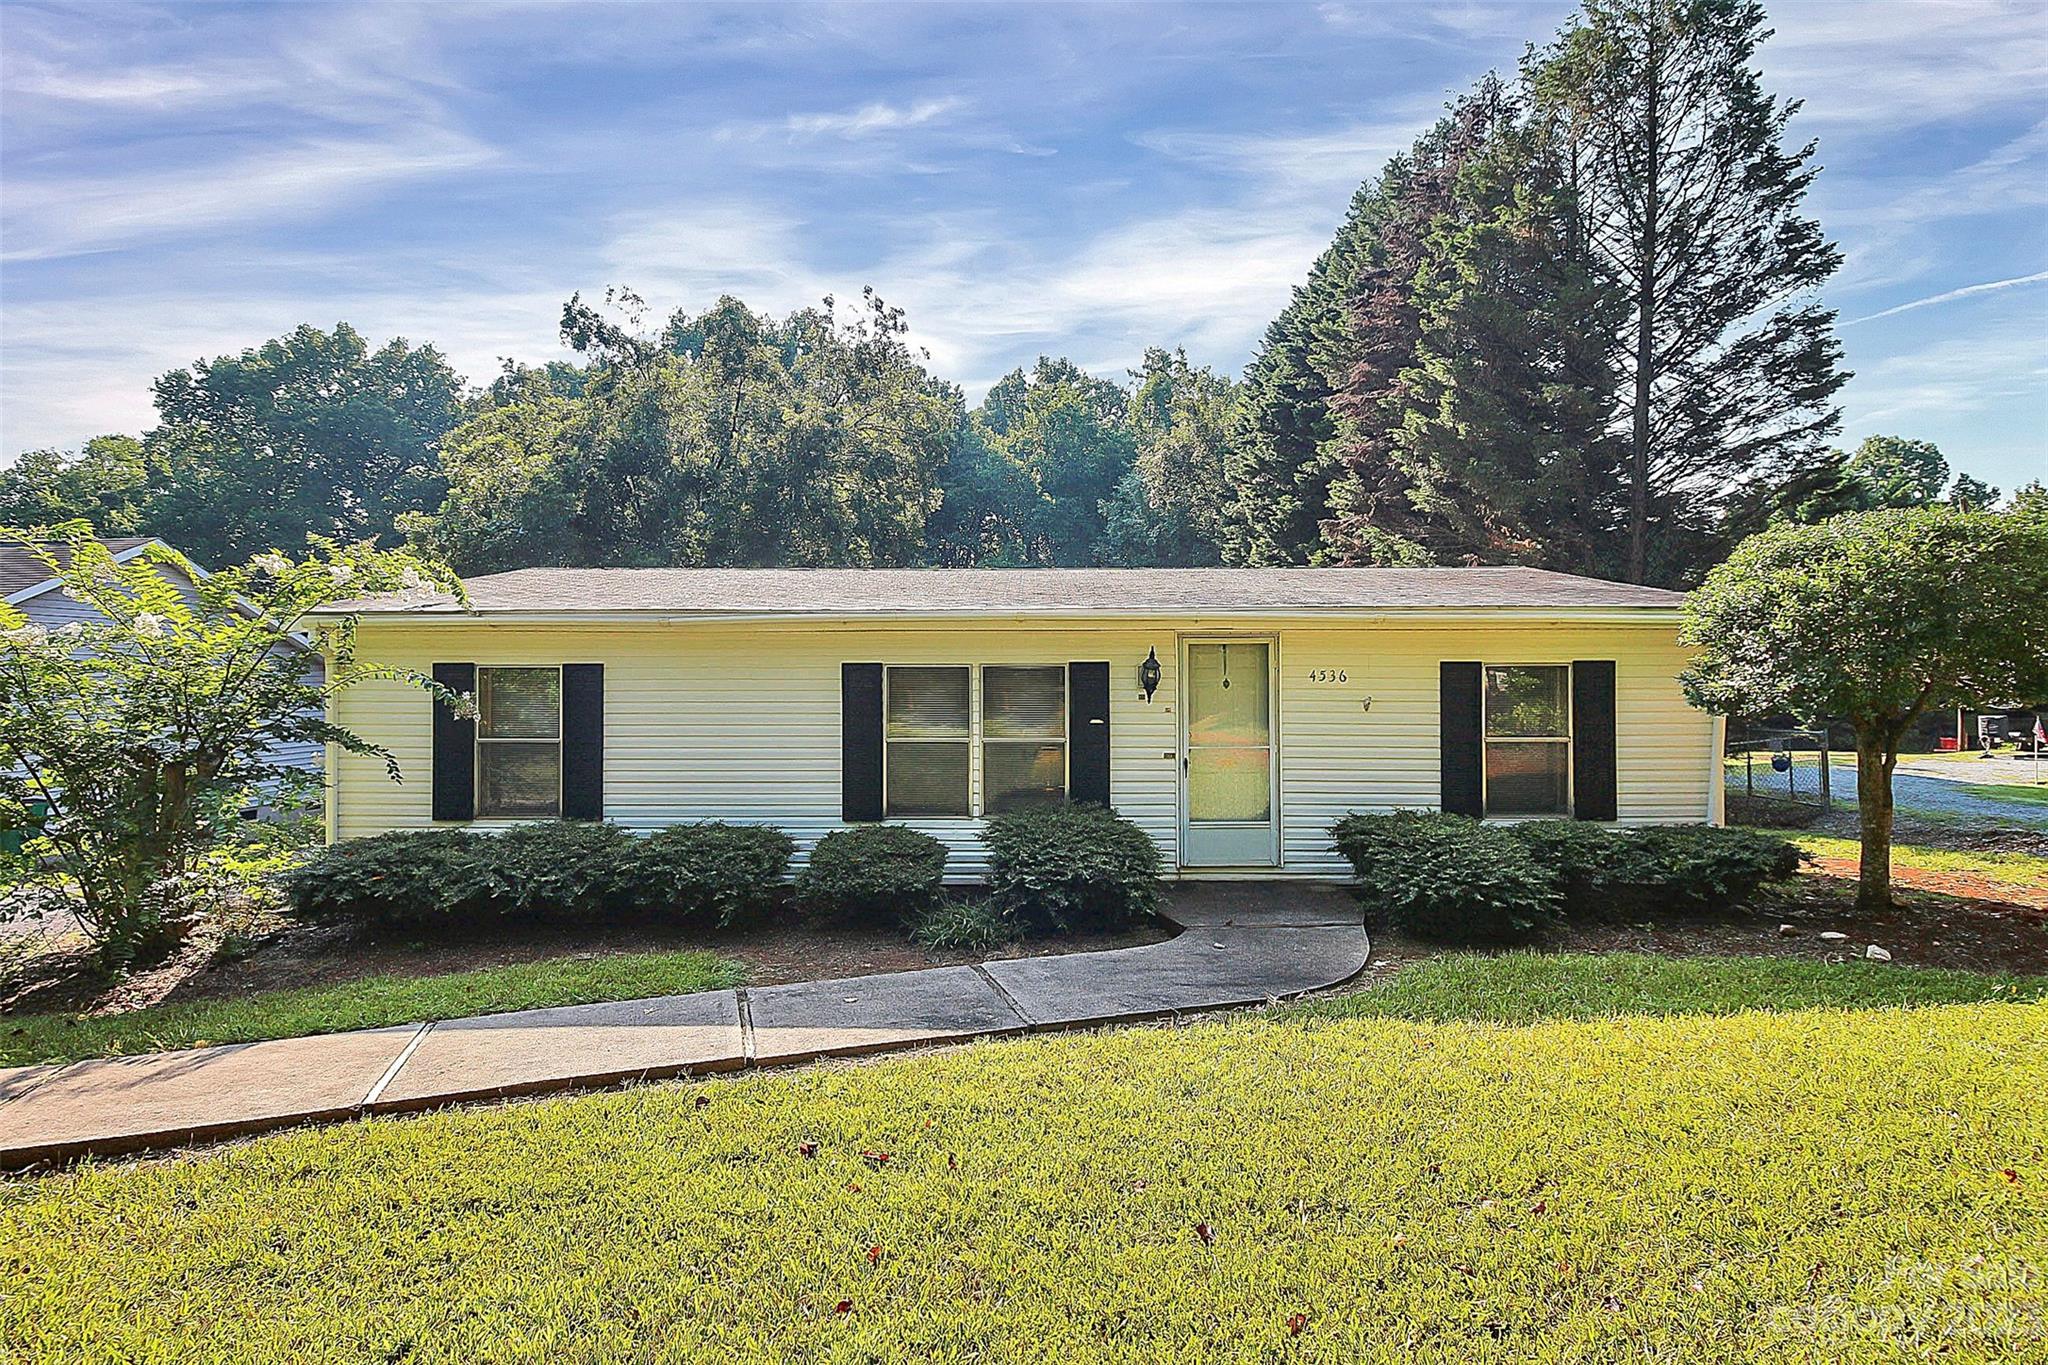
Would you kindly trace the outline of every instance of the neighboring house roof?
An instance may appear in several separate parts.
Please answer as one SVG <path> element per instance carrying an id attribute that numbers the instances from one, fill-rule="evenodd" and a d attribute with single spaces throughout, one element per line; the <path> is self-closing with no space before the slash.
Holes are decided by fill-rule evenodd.
<path id="1" fill-rule="evenodd" d="M 1684 600 L 1678 592 L 1522 567 L 1467 568 L 927 569 L 527 569 L 467 579 L 468 613 L 453 597 L 437 591 L 385 594 L 334 605 L 329 613 L 461 618 L 465 615 L 538 617 L 671 616 L 706 617 L 892 617 L 1247 614 L 1385 611 L 1676 609 Z"/>
<path id="2" fill-rule="evenodd" d="M 45 563 L 23 546 L 10 543 L 0 545 L 0 599 L 12 604 L 27 600 L 56 587 L 59 581 Z M 100 543 L 110 550 L 117 561 L 125 561 L 158 541 L 150 537 L 116 537 L 103 539 Z M 68 546 L 62 542 L 45 542 L 44 548 L 52 552 L 61 564 L 69 560 Z"/>

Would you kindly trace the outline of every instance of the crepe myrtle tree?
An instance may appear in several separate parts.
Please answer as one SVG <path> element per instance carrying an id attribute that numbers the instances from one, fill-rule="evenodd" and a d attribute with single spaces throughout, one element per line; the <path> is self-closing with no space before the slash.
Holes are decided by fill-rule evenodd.
<path id="1" fill-rule="evenodd" d="M 1861 844 L 1858 907 L 1867 910 L 1889 906 L 1894 774 L 1901 738 L 1927 708 L 1960 699 L 2012 703 L 2048 695 L 2048 639 L 2038 614 L 2048 598 L 2048 516 L 1927 507 L 1850 513 L 1810 525 L 1782 524 L 1744 541 L 1688 598 L 1681 638 L 1697 652 L 1680 681 L 1692 702 L 1724 714 L 1783 714 L 1846 721 L 1856 733 Z"/>
<path id="2" fill-rule="evenodd" d="M 317 539 L 303 559 L 266 551 L 244 565 L 204 575 L 176 551 L 158 546 L 118 563 L 82 520 L 47 528 L 0 528 L 0 542 L 17 545 L 42 562 L 65 596 L 92 610 L 89 617 L 51 630 L 0 603 L 0 829 L 16 832 L 0 872 L 0 914 L 35 915 L 59 906 L 71 910 L 108 967 L 161 957 L 180 942 L 208 898 L 207 862 L 251 800 L 301 775 L 277 761 L 277 746 L 313 743 L 383 758 L 394 781 L 398 766 L 387 752 L 325 718 L 328 697 L 370 678 L 402 679 L 445 695 L 428 677 L 359 660 L 348 619 L 307 634 L 308 613 L 368 592 L 429 587 L 462 594 L 450 571 L 417 555 Z M 327 654 L 324 675 L 310 669 L 315 646 Z"/>

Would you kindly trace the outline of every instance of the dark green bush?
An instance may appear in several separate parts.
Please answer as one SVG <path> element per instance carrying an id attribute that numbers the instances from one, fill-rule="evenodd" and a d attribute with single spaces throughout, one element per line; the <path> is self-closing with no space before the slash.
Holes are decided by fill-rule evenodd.
<path id="1" fill-rule="evenodd" d="M 1412 810 L 1380 814 L 1352 814 L 1335 823 L 1331 832 L 1337 849 L 1352 865 L 1361 899 L 1394 927 L 1418 937 L 1453 943 L 1496 943 L 1528 940 L 1552 925 L 1560 913 L 1560 897 L 1554 878 L 1508 830 L 1464 817 Z"/>
<path id="2" fill-rule="evenodd" d="M 1160 863 L 1157 846 L 1143 830 L 1106 808 L 1085 804 L 1027 809 L 993 816 L 982 834 L 989 852 L 992 906 L 1026 933 L 1049 933 L 1081 928 L 1121 928 L 1149 917 L 1158 909 Z"/>
<path id="3" fill-rule="evenodd" d="M 1017 925 L 984 900 L 940 901 L 921 913 L 911 926 L 911 938 L 925 948 L 958 949 L 986 952 L 1013 940 L 1019 935 Z"/>
<path id="4" fill-rule="evenodd" d="M 1768 882 L 1796 875 L 1802 856 L 1796 846 L 1779 837 L 1751 829 L 1687 825 L 1616 827 L 1564 821 L 1536 821 L 1509 827 L 1558 878 L 1568 915 L 1627 919 L 1664 914 L 1720 910 L 1742 903 Z"/>
<path id="5" fill-rule="evenodd" d="M 833 831 L 817 843 L 797 881 L 797 895 L 806 909 L 818 914 L 861 921 L 911 926 L 923 913 L 940 903 L 947 851 L 942 842 L 928 834 L 902 825 L 874 824 Z"/>
<path id="6" fill-rule="evenodd" d="M 637 842 L 629 832 L 608 823 L 554 820 L 514 826 L 499 833 L 483 836 L 475 847 L 497 885 L 493 908 L 501 913 L 537 917 L 555 914 L 592 914 L 608 908 L 612 873 Z"/>
<path id="7" fill-rule="evenodd" d="M 283 884 L 288 903 L 299 916 L 316 920 L 347 920 L 385 924 L 416 923 L 489 913 L 501 903 L 502 885 L 478 850 L 485 838 L 459 829 L 391 833 L 345 841 L 319 850 L 285 875 Z"/>
<path id="8" fill-rule="evenodd" d="M 654 911 L 713 918 L 720 926 L 771 909 L 781 900 L 784 880 L 795 842 L 781 830 L 766 826 L 706 822 L 671 826 L 635 842 L 616 863 L 605 890 L 614 903 Z"/>

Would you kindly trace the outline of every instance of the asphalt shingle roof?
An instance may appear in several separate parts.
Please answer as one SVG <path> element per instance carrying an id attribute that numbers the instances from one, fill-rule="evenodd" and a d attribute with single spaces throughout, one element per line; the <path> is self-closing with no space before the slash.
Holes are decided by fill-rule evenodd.
<path id="1" fill-rule="evenodd" d="M 1521 567 L 1470 568 L 1034 569 L 526 569 L 466 579 L 471 609 L 480 614 L 870 615 L 917 616 L 1051 614 L 1182 615 L 1192 613 L 1497 608 L 1676 608 L 1684 599 L 1678 592 Z M 332 610 L 380 614 L 451 615 L 462 608 L 444 593 L 385 594 L 338 605 Z"/>
<path id="2" fill-rule="evenodd" d="M 24 547 L 12 543 L 0 545 L 0 599 L 52 578 L 51 570 Z M 149 542 L 150 537 L 118 537 L 104 539 L 102 543 L 115 554 Z M 64 543 L 46 543 L 46 548 L 53 550 L 61 562 L 68 559 L 68 550 Z"/>

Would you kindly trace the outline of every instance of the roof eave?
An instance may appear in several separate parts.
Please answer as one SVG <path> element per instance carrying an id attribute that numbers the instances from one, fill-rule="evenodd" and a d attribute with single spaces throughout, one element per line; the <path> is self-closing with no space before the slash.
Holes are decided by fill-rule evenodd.
<path id="1" fill-rule="evenodd" d="M 310 619 L 355 618 L 360 621 L 526 625 L 630 624 L 653 625 L 795 623 L 852 624 L 982 621 L 1044 621 L 1217 619 L 1467 621 L 1471 619 L 1656 624 L 1679 621 L 1683 609 L 1676 603 L 1631 605 L 1475 606 L 1265 607 L 1196 606 L 1165 608 L 968 608 L 948 610 L 717 612 L 680 612 L 672 610 L 465 610 L 450 608 L 324 610 L 308 614 Z"/>

